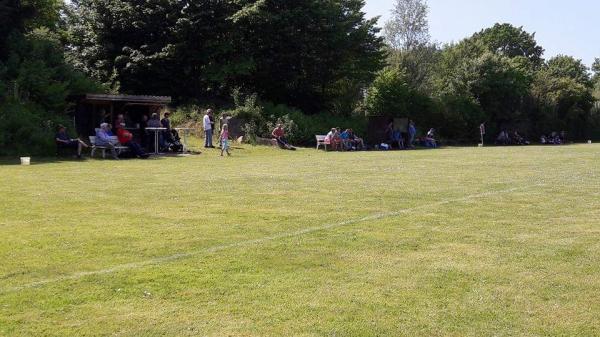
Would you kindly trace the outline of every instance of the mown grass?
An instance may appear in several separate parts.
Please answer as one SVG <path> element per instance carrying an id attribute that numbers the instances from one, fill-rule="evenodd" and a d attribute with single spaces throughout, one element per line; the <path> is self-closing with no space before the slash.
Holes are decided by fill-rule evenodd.
<path id="1" fill-rule="evenodd" d="M 237 148 L 231 158 L 220 158 L 215 150 L 193 157 L 125 161 L 95 160 L 58 162 L 50 160 L 25 168 L 3 161 L 0 174 L 0 334 L 10 336 L 480 336 L 600 336 L 600 225 L 599 170 L 600 145 L 559 147 L 491 148 L 451 148 L 433 151 L 345 153 L 323 153 L 308 149 L 291 152 L 259 147 Z"/>

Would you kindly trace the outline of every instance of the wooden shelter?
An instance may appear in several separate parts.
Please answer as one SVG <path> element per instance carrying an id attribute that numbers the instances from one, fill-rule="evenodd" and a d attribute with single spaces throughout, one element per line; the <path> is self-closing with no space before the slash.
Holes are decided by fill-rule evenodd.
<path id="1" fill-rule="evenodd" d="M 171 97 L 165 96 L 114 95 L 102 94 L 87 94 L 82 96 L 76 97 L 76 106 L 74 114 L 74 119 L 76 128 L 79 135 L 85 136 L 95 135 L 95 130 L 101 123 L 106 122 L 112 124 L 119 114 L 123 114 L 127 125 L 131 127 L 138 127 L 141 122 L 144 115 L 149 117 L 154 113 L 161 113 L 171 101 Z"/>

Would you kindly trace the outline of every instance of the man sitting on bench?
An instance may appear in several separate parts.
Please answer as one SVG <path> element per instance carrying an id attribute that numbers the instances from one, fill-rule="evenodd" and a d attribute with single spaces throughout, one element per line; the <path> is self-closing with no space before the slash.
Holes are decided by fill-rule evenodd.
<path id="1" fill-rule="evenodd" d="M 88 148 L 89 146 L 79 139 L 72 139 L 67 135 L 66 131 L 66 127 L 62 125 L 58 125 L 57 131 L 58 131 L 55 137 L 55 140 L 58 148 L 62 148 L 69 149 L 67 148 L 77 149 L 77 158 L 81 158 L 82 149 L 83 147 Z"/>
<path id="2" fill-rule="evenodd" d="M 142 159 L 146 159 L 150 156 L 144 152 L 140 145 L 133 141 L 133 137 L 132 133 L 125 129 L 125 123 L 121 123 L 121 124 L 117 126 L 117 136 L 120 144 L 129 148 L 134 155 Z"/>
<path id="3" fill-rule="evenodd" d="M 112 155 L 115 160 L 119 160 L 116 150 L 110 135 L 109 136 L 110 128 L 109 123 L 102 123 L 96 133 L 95 145 L 98 147 L 104 147 L 110 150 Z"/>
<path id="4" fill-rule="evenodd" d="M 272 136 L 277 142 L 281 149 L 294 150 L 296 149 L 288 143 L 286 138 L 285 137 L 285 132 L 282 124 L 277 124 L 276 128 L 272 131 Z"/>

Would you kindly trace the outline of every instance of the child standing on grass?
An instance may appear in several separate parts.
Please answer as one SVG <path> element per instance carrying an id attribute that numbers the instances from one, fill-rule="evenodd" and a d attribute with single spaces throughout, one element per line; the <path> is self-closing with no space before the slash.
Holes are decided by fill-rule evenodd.
<path id="1" fill-rule="evenodd" d="M 229 147 L 229 142 L 228 125 L 224 124 L 220 135 L 221 145 L 221 156 L 223 156 L 223 152 L 225 151 L 226 152 L 228 156 L 230 156 Z"/>

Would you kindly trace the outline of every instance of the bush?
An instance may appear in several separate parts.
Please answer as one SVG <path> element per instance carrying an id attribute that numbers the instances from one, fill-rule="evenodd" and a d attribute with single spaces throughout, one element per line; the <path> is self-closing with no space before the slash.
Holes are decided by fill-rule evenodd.
<path id="1" fill-rule="evenodd" d="M 183 105 L 178 107 L 173 111 L 171 113 L 170 119 L 173 126 L 181 126 L 193 124 L 201 124 L 203 120 L 204 114 L 204 110 L 199 107 L 195 105 Z"/>
<path id="2" fill-rule="evenodd" d="M 47 155 L 53 153 L 55 149 L 54 137 L 56 130 L 58 124 L 68 125 L 66 116 L 59 116 L 46 114 L 43 109 L 33 104 L 23 104 L 16 102 L 8 102 L 0 106 L 0 155 L 15 155 L 19 156 L 42 155 Z"/>
<path id="3" fill-rule="evenodd" d="M 46 29 L 36 29 L 26 35 L 13 33 L 8 40 L 9 51 L 7 59 L 0 63 L 0 155 L 48 155 L 54 153 L 54 141 L 55 127 L 58 123 L 67 125 L 68 117 L 65 112 L 69 106 L 67 98 L 71 95 L 102 91 L 101 87 L 75 70 L 65 60 L 63 48 L 55 34 Z"/>
<path id="4" fill-rule="evenodd" d="M 367 128 L 367 118 L 363 116 L 356 116 L 348 117 L 323 113 L 312 115 L 306 115 L 299 110 L 285 105 L 280 105 L 266 104 L 264 108 L 265 114 L 269 115 L 271 120 L 281 119 L 283 121 L 287 120 L 292 121 L 294 125 L 290 133 L 290 126 L 286 125 L 288 140 L 294 144 L 310 146 L 314 145 L 315 141 L 315 135 L 322 135 L 327 133 L 332 127 L 351 128 L 359 135 L 365 135 Z"/>

